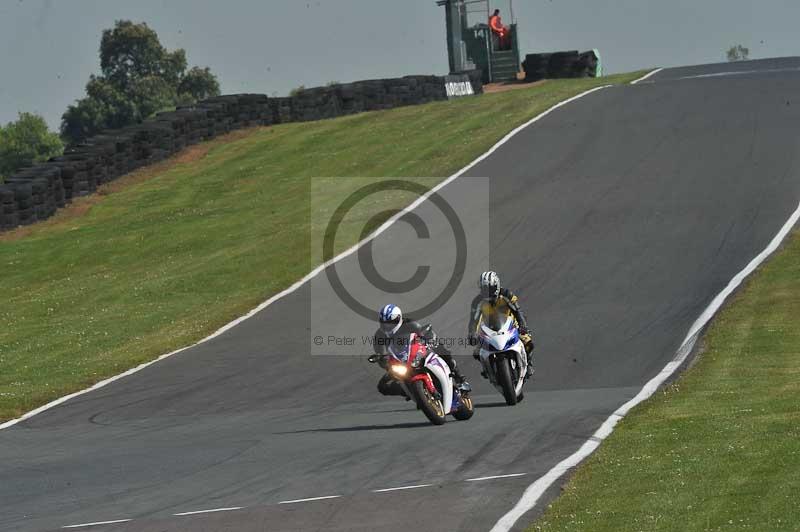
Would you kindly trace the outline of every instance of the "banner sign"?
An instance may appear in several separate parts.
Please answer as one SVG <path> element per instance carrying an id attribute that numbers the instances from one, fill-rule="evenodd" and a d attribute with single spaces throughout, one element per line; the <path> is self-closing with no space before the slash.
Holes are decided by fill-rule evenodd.
<path id="1" fill-rule="evenodd" d="M 463 75 L 449 75 L 445 76 L 445 88 L 448 99 L 452 99 L 465 96 L 470 96 L 475 94 L 469 76 L 461 74 Z"/>

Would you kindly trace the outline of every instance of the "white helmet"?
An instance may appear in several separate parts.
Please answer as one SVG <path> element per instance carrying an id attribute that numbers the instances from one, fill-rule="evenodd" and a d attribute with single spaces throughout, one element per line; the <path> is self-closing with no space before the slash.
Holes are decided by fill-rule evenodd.
<path id="1" fill-rule="evenodd" d="M 393 334 L 397 332 L 403 323 L 403 318 L 401 309 L 393 304 L 387 304 L 379 311 L 379 317 L 380 327 L 383 332 L 389 334 Z"/>
<path id="2" fill-rule="evenodd" d="M 479 282 L 479 287 L 483 296 L 496 298 L 500 292 L 500 282 L 498 274 L 493 271 L 488 271 L 481 274 Z"/>

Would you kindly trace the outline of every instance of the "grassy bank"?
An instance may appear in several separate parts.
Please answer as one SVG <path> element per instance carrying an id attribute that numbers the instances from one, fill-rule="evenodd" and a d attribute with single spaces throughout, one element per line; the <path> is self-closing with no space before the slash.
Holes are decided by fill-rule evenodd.
<path id="1" fill-rule="evenodd" d="M 599 532 L 648 531 L 795 531 L 800 529 L 800 328 L 800 232 L 795 232 L 783 251 L 770 260 L 716 318 L 705 339 L 705 350 L 695 366 L 662 393 L 632 411 L 598 450 L 576 473 L 562 494 L 528 532 L 585 531 Z"/>
<path id="2" fill-rule="evenodd" d="M 308 197 L 311 177 L 362 176 L 448 176 L 470 162 L 513 128 L 560 101 L 600 84 L 629 82 L 643 73 L 596 79 L 550 81 L 534 88 L 325 121 L 263 128 L 193 148 L 172 161 L 121 179 L 99 194 L 76 202 L 47 222 L 0 237 L 0 292 L 2 296 L 0 339 L 0 420 L 10 419 L 44 403 L 174 349 L 196 341 L 302 277 L 313 267 L 308 246 L 311 216 Z M 388 195 L 362 211 L 363 218 L 408 200 Z M 356 241 L 361 227 L 343 227 L 336 244 L 340 250 Z M 352 181 L 332 179 L 330 187 L 348 188 Z"/>

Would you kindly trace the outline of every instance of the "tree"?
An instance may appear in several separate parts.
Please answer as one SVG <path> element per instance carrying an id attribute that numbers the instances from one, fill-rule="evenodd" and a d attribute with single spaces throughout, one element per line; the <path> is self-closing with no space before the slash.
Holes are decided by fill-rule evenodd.
<path id="1" fill-rule="evenodd" d="M 730 62 L 740 61 L 744 60 L 748 60 L 749 56 L 749 49 L 740 44 L 737 44 L 728 49 L 727 54 L 727 60 Z"/>
<path id="2" fill-rule="evenodd" d="M 176 87 L 187 66 L 185 50 L 179 49 L 170 53 L 161 44 L 155 31 L 149 28 L 146 23 L 136 24 L 130 21 L 121 20 L 116 22 L 115 28 L 103 30 L 100 48 L 101 69 L 104 77 L 120 89 L 125 90 L 138 79 L 149 77 L 161 78 Z"/>
<path id="3" fill-rule="evenodd" d="M 62 117 L 61 134 L 70 141 L 76 142 L 94 135 L 104 129 L 119 128 L 142 119 L 137 104 L 129 98 L 106 79 L 92 75 L 86 87 L 87 97 L 80 100 L 74 105 L 70 105 Z"/>
<path id="4" fill-rule="evenodd" d="M 208 67 L 205 68 L 193 67 L 183 77 L 178 86 L 178 93 L 180 101 L 191 100 L 196 101 L 219 95 L 220 91 L 219 83 Z"/>
<path id="5" fill-rule="evenodd" d="M 141 121 L 158 112 L 168 108 L 173 107 L 178 103 L 177 94 L 177 87 L 165 79 L 154 75 L 135 79 L 129 88 L 128 95 L 136 106 L 137 110 L 137 121 Z"/>
<path id="6" fill-rule="evenodd" d="M 8 176 L 19 169 L 61 154 L 63 150 L 63 145 L 58 134 L 49 131 L 45 120 L 40 116 L 30 113 L 20 113 L 17 121 L 8 123 L 5 127 L 0 127 L 0 175 Z"/>
<path id="7" fill-rule="evenodd" d="M 61 134 L 69 143 L 76 143 L 104 129 L 121 127 L 142 121 L 157 112 L 177 105 L 193 103 L 199 99 L 220 94 L 218 81 L 208 68 L 194 67 L 187 71 L 186 51 L 179 49 L 171 52 L 162 46 L 155 31 L 144 24 L 121 20 L 116 22 L 114 28 L 104 30 L 101 38 L 100 49 L 101 76 L 92 75 L 86 87 L 86 97 L 69 106 L 62 117 Z"/>

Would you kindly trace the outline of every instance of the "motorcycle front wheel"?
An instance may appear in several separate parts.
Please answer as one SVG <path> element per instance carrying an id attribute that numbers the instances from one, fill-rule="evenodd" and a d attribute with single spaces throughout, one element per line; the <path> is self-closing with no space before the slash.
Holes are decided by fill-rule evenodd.
<path id="1" fill-rule="evenodd" d="M 501 387 L 503 395 L 507 405 L 512 406 L 517 403 L 517 396 L 514 384 L 514 379 L 512 373 L 510 361 L 504 357 L 496 360 L 498 382 Z"/>
<path id="2" fill-rule="evenodd" d="M 441 400 L 433 396 L 422 381 L 415 381 L 413 384 L 413 390 L 418 407 L 422 410 L 426 417 L 435 425 L 441 425 L 445 423 L 446 417 Z"/>

